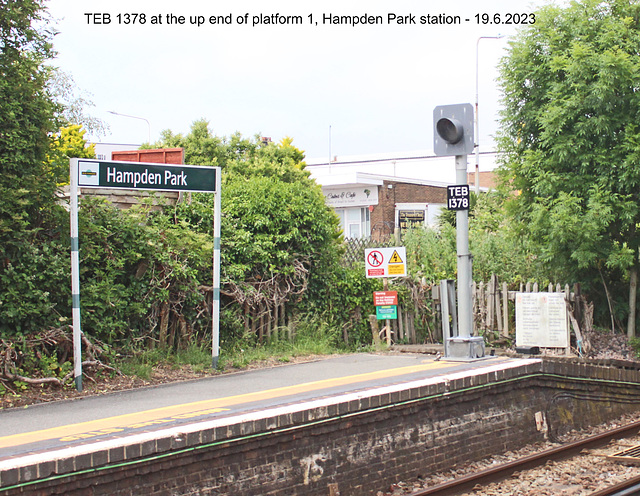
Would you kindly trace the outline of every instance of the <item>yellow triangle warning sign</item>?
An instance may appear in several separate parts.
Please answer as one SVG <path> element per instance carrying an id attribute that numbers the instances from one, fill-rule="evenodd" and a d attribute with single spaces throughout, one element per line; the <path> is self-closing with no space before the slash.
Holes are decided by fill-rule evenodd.
<path id="1" fill-rule="evenodd" d="M 398 250 L 394 250 L 393 254 L 390 259 L 388 263 L 391 264 L 398 264 L 403 263 L 403 261 L 397 251 Z"/>

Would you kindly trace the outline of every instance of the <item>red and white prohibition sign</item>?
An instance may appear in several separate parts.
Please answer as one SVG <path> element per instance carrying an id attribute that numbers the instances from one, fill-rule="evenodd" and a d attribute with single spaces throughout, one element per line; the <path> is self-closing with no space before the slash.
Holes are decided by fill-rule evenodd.
<path id="1" fill-rule="evenodd" d="M 372 267 L 379 267 L 383 264 L 384 260 L 384 258 L 383 254 L 379 251 L 371 251 L 367 256 L 367 260 L 368 264 Z"/>

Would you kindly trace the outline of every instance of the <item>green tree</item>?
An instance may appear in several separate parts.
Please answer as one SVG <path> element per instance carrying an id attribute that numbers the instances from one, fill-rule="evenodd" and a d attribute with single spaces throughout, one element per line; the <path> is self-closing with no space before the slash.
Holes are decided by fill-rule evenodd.
<path id="1" fill-rule="evenodd" d="M 192 165 L 213 166 L 223 167 L 230 161 L 236 159 L 243 160 L 252 155 L 259 146 L 256 142 L 243 138 L 238 132 L 228 139 L 216 136 L 209 127 L 209 122 L 205 119 L 200 119 L 193 122 L 189 132 L 185 136 L 181 133 L 174 133 L 170 130 L 163 130 L 159 141 L 142 148 L 184 148 L 185 162 Z"/>
<path id="2" fill-rule="evenodd" d="M 95 144 L 87 144 L 85 137 L 86 132 L 80 124 L 66 126 L 60 129 L 54 136 L 51 145 L 51 149 L 48 158 L 48 162 L 49 172 L 58 184 L 68 184 L 69 180 L 69 158 L 95 158 Z"/>
<path id="3" fill-rule="evenodd" d="M 472 194 L 471 209 L 469 213 L 469 239 L 471 252 L 473 256 L 473 276 L 476 281 L 488 281 L 495 274 L 500 280 L 512 284 L 530 280 L 540 282 L 548 280 L 555 281 L 539 262 L 537 252 L 532 249 L 530 239 L 520 236 L 505 207 L 505 199 L 509 196 L 497 191 L 491 191 L 477 196 Z M 410 230 L 404 237 L 409 262 L 408 266 L 411 276 L 420 278 L 424 277 L 428 283 L 437 283 L 440 279 L 455 278 L 457 269 L 455 217 L 450 215 L 451 211 L 446 211 L 439 217 L 439 227 L 435 229 L 428 227 Z"/>
<path id="4" fill-rule="evenodd" d="M 43 15 L 43 2 L 39 0 L 0 0 L 0 245 L 3 252 L 0 262 L 0 270 L 4 270 L 20 256 L 25 243 L 30 243 L 44 225 L 55 198 L 56 181 L 46 172 L 46 158 L 50 143 L 49 135 L 56 129 L 54 119 L 55 107 L 46 89 L 47 82 L 50 71 L 44 63 L 53 56 L 50 40 L 51 34 L 35 27 Z"/>
<path id="5" fill-rule="evenodd" d="M 636 229 L 639 221 L 640 151 L 640 56 L 640 3 L 627 0 L 582 0 L 571 2 L 568 7 L 546 6 L 536 13 L 536 22 L 520 32 L 510 43 L 508 54 L 501 63 L 500 83 L 504 94 L 504 107 L 499 145 L 504 154 L 504 178 L 510 187 L 518 191 L 512 202 L 513 212 L 522 227 L 521 233 L 536 241 L 545 261 L 552 267 L 577 281 L 598 277 L 604 285 L 613 316 L 617 298 L 609 290 L 613 281 L 624 277 L 629 283 L 628 333 L 635 334 L 635 306 L 640 238 Z M 618 307 L 625 307 L 626 303 L 617 301 Z"/>
<path id="6" fill-rule="evenodd" d="M 310 178 L 303 161 L 304 153 L 293 145 L 291 138 L 285 138 L 279 143 L 263 143 L 257 136 L 252 139 L 243 138 L 238 132 L 229 138 L 219 138 L 212 133 L 205 119 L 194 122 L 188 134 L 184 135 L 163 131 L 160 142 L 152 146 L 181 147 L 185 148 L 185 161 L 192 165 L 216 165 L 222 167 L 222 292 L 245 322 L 245 327 L 252 316 L 277 313 L 285 303 L 290 311 L 300 311 L 303 304 L 323 292 L 340 255 L 338 221 L 332 210 L 326 206 L 319 186 Z M 178 203 L 174 218 L 201 233 L 212 233 L 213 196 L 194 193 L 189 201 Z"/>
<path id="7" fill-rule="evenodd" d="M 51 174 L 47 159 L 50 149 L 51 135 L 57 128 L 55 117 L 58 110 L 47 90 L 47 82 L 51 71 L 45 64 L 53 55 L 51 44 L 51 34 L 43 28 L 44 9 L 42 0 L 0 0 L 0 334 L 12 336 L 59 324 L 55 308 L 66 303 L 68 296 L 59 290 L 68 284 L 68 247 L 58 241 L 63 230 L 68 233 L 64 210 L 56 205 L 56 178 Z"/>
<path id="8" fill-rule="evenodd" d="M 489 281 L 492 275 L 497 275 L 500 280 L 509 284 L 517 284 L 521 282 L 531 281 L 544 282 L 561 282 L 548 272 L 539 260 L 538 253 L 528 238 L 520 236 L 505 207 L 505 199 L 509 197 L 502 192 L 492 191 L 480 195 L 475 204 L 472 217 L 470 214 L 470 248 L 473 255 L 473 276 L 476 281 Z"/>

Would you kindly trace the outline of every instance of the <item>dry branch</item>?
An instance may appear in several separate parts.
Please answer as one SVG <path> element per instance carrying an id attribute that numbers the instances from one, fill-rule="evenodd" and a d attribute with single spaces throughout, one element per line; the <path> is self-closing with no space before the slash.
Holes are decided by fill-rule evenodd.
<path id="1" fill-rule="evenodd" d="M 60 367 L 72 357 L 73 341 L 71 333 L 62 328 L 46 329 L 39 333 L 23 337 L 19 342 L 5 339 L 0 340 L 0 380 L 6 383 L 16 381 L 32 385 L 48 384 L 57 387 L 62 387 L 73 378 L 73 370 L 62 377 L 31 377 L 20 371 L 25 367 L 25 357 L 31 353 L 37 358 L 57 356 Z M 122 375 L 119 371 L 103 363 L 99 358 L 104 352 L 102 346 L 95 344 L 84 335 L 82 337 L 83 350 L 87 360 L 81 363 L 85 370 L 93 368 L 104 369 Z M 37 373 L 42 371 L 34 370 L 29 372 Z"/>

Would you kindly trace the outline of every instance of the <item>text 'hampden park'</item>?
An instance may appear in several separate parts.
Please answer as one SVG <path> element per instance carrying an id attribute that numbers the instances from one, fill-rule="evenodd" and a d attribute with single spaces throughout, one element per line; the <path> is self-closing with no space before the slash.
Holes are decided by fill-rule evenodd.
<path id="1" fill-rule="evenodd" d="M 180 174 L 175 174 L 168 170 L 162 171 L 165 173 L 151 172 L 147 169 L 142 172 L 122 171 L 115 168 L 107 167 L 106 172 L 106 177 L 107 183 L 124 184 L 129 184 L 136 188 L 139 186 L 188 186 L 187 181 L 187 177 L 184 171 L 181 171 Z"/>

